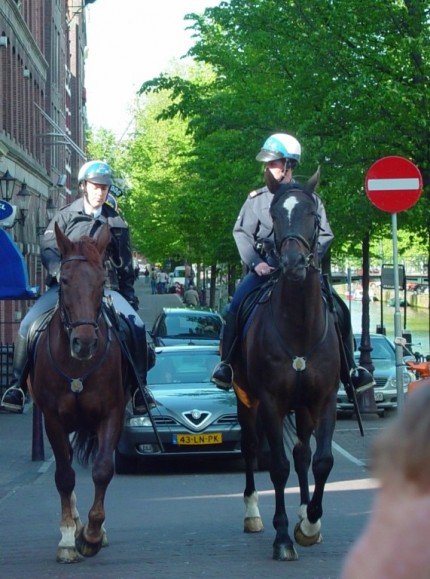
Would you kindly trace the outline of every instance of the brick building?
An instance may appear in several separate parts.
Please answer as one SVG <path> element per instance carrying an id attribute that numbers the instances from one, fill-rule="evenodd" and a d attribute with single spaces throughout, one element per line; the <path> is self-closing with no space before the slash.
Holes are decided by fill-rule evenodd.
<path id="1" fill-rule="evenodd" d="M 16 208 L 13 224 L 0 223 L 24 257 L 30 286 L 39 286 L 42 293 L 44 288 L 44 272 L 41 264 L 38 240 L 54 210 L 71 202 L 77 189 L 75 182 L 79 167 L 85 160 L 85 131 L 87 126 L 84 72 L 86 41 L 85 7 L 96 0 L 0 0 L 0 176 L 1 198 Z M 0 343 L 13 343 L 21 319 L 32 304 L 32 299 L 0 299 Z M 0 281 L 3 274 L 0 258 Z"/>

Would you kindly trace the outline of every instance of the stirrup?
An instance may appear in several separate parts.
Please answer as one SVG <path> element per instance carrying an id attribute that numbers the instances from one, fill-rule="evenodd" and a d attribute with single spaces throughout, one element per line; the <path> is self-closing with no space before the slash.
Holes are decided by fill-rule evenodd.
<path id="1" fill-rule="evenodd" d="M 155 408 L 156 404 L 155 400 L 153 397 L 145 387 L 143 394 L 140 389 L 141 388 L 137 388 L 132 396 L 132 403 L 133 409 L 135 414 L 143 414 L 147 412 L 149 406 L 149 409 Z"/>
<path id="2" fill-rule="evenodd" d="M 362 393 L 376 385 L 376 383 L 373 377 L 369 371 L 365 368 L 361 366 L 354 367 L 350 371 L 351 381 L 356 393 Z M 354 385 L 354 373 L 357 373 L 357 377 L 360 370 L 366 373 L 369 377 L 369 381 L 357 386 Z"/>
<path id="3" fill-rule="evenodd" d="M 226 362 L 221 361 L 217 364 L 212 373 L 211 380 L 217 387 L 223 390 L 227 391 L 231 389 L 233 385 L 234 372 L 232 366 Z M 231 375 L 231 380 L 229 381 L 226 380 L 225 377 L 221 378 L 216 376 L 216 372 L 223 372 L 227 368 Z"/>
<path id="4" fill-rule="evenodd" d="M 0 403 L 1 407 L 13 412 L 22 413 L 25 405 L 26 396 L 24 392 L 21 387 L 16 386 L 12 386 L 7 389 L 4 393 Z M 8 393 L 12 392 L 15 391 L 20 394 L 21 398 L 21 403 L 5 402 L 5 398 L 7 397 Z"/>

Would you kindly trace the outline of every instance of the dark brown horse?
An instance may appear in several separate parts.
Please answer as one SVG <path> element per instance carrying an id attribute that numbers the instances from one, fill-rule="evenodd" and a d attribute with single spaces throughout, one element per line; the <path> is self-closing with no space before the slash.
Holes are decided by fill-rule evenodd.
<path id="1" fill-rule="evenodd" d="M 235 375 L 235 388 L 238 400 L 238 413 L 242 431 L 242 451 L 246 465 L 246 487 L 244 493 L 246 509 L 244 526 L 245 532 L 260 532 L 263 527 L 258 508 L 253 469 L 258 447 L 256 422 L 258 413 L 270 447 L 270 476 L 274 486 L 276 507 L 273 522 L 276 533 L 273 549 L 273 558 L 279 560 L 296 560 L 298 555 L 288 531 L 288 519 L 285 508 L 284 491 L 290 472 L 290 464 L 283 445 L 283 419 L 293 413 L 295 417 L 297 441 L 294 446 L 293 457 L 300 487 L 299 522 L 295 529 L 295 539 L 300 545 L 307 546 L 320 541 L 323 491 L 333 465 L 331 445 L 336 419 L 336 395 L 339 383 L 340 360 L 338 339 L 332 316 L 322 296 L 317 250 L 319 227 L 316 201 L 312 194 L 319 180 L 318 171 L 304 187 L 296 183 L 280 185 L 267 176 L 268 188 L 275 193 L 270 210 L 273 219 L 275 246 L 280 262 L 278 277 L 269 297 L 257 306 L 248 330 L 241 343 L 241 350 L 233 364 Z M 310 499 L 308 473 L 311 461 L 316 489 Z M 312 457 L 310 441 L 314 433 L 316 441 L 316 450 Z"/>
<path id="2" fill-rule="evenodd" d="M 121 432 L 126 400 L 123 385 L 123 369 L 120 345 L 102 311 L 102 303 L 105 275 L 103 255 L 110 240 L 109 226 L 104 225 L 97 239 L 84 237 L 76 243 L 69 240 L 56 225 L 55 230 L 58 246 L 62 257 L 58 306 L 47 328 L 42 334 L 36 348 L 34 366 L 30 376 L 30 386 L 34 401 L 43 413 L 46 432 L 55 456 L 55 483 L 61 499 L 61 516 L 60 529 L 62 537 L 57 550 L 57 561 L 65 563 L 77 562 L 88 556 L 95 555 L 107 541 L 103 525 L 105 518 L 104 501 L 107 488 L 114 474 L 113 453 Z M 84 464 L 93 459 L 92 475 L 95 489 L 94 501 L 88 515 L 88 521 L 83 527 L 77 508 L 75 493 L 75 473 L 72 467 L 73 449 Z M 73 446 L 68 437 L 75 432 Z"/>

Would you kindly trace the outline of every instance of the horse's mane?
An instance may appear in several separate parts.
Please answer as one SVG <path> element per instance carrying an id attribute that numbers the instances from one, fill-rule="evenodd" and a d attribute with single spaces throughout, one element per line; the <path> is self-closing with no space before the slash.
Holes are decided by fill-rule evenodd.
<path id="1" fill-rule="evenodd" d="M 76 253 L 85 257 L 90 265 L 99 266 L 101 265 L 101 256 L 97 248 L 96 240 L 88 236 L 84 236 L 75 242 L 73 244 L 76 249 Z"/>

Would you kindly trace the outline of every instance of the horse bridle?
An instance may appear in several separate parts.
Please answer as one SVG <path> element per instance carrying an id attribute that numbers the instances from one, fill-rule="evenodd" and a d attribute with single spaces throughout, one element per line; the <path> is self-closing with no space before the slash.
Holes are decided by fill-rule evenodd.
<path id="1" fill-rule="evenodd" d="M 108 323 L 108 334 L 103 353 L 97 363 L 81 376 L 76 378 L 71 377 L 61 370 L 55 362 L 52 355 L 50 341 L 50 327 L 48 324 L 48 331 L 47 350 L 50 363 L 57 372 L 70 383 L 72 392 L 77 396 L 84 389 L 84 381 L 100 367 L 104 362 L 111 346 L 112 340 L 111 326 Z M 97 321 L 87 320 L 79 320 L 75 322 L 71 322 L 67 312 L 61 299 L 61 284 L 60 282 L 59 297 L 59 303 L 60 319 L 70 339 L 71 331 L 78 326 L 87 325 L 93 326 L 98 335 L 99 325 Z M 88 261 L 86 257 L 82 256 L 71 256 L 61 261 L 60 267 L 69 261 Z M 102 304 L 100 304 L 96 319 L 99 320 L 102 313 Z"/>
<path id="2" fill-rule="evenodd" d="M 91 326 L 95 328 L 96 333 L 98 333 L 99 327 L 98 321 L 100 317 L 102 309 L 102 305 L 101 302 L 96 317 L 96 321 L 83 319 L 72 322 L 66 308 L 65 307 L 62 300 L 61 281 L 61 277 L 60 275 L 59 296 L 59 304 L 60 318 L 63 325 L 69 337 L 73 329 L 80 326 L 86 325 Z M 66 263 L 72 261 L 88 261 L 86 257 L 78 255 L 68 257 L 62 260 L 60 266 L 60 273 L 61 271 L 61 267 Z"/>
<path id="3" fill-rule="evenodd" d="M 282 245 L 290 240 L 292 240 L 302 244 L 308 252 L 306 259 L 306 268 L 308 268 L 312 263 L 318 241 L 318 236 L 320 228 L 320 218 L 317 212 L 313 212 L 315 220 L 313 236 L 309 242 L 304 236 L 297 232 L 291 232 L 282 238 L 280 242 L 278 242 L 275 235 L 275 250 L 279 257 L 281 254 Z M 288 194 L 292 193 L 296 190 L 303 192 L 301 189 L 291 189 Z M 309 196 L 315 205 L 316 205 L 315 199 L 307 193 L 304 193 Z"/>

